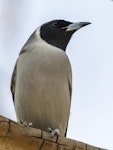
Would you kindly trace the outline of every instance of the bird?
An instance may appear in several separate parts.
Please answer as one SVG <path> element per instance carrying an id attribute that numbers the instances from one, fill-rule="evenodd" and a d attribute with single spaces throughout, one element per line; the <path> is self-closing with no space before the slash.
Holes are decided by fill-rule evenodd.
<path id="1" fill-rule="evenodd" d="M 15 109 L 16 113 L 17 119 L 20 123 L 26 122 L 28 123 L 32 123 L 32 127 L 40 129 L 47 132 L 47 129 L 54 134 L 59 134 L 66 137 L 67 130 L 70 112 L 71 103 L 72 87 L 72 71 L 70 62 L 68 57 L 66 53 L 66 48 L 72 36 L 76 31 L 85 26 L 90 24 L 90 22 L 77 22 L 75 23 L 63 20 L 56 19 L 58 20 L 53 20 L 45 23 L 39 26 L 31 35 L 27 41 L 22 48 L 17 59 L 12 75 L 11 82 L 11 90 Z"/>

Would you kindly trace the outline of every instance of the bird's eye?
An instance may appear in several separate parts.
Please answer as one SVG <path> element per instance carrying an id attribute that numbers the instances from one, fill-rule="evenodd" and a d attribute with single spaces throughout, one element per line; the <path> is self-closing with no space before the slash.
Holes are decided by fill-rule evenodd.
<path id="1" fill-rule="evenodd" d="M 58 21 L 54 21 L 53 23 L 52 21 L 52 26 L 55 27 L 60 27 L 60 25 Z"/>

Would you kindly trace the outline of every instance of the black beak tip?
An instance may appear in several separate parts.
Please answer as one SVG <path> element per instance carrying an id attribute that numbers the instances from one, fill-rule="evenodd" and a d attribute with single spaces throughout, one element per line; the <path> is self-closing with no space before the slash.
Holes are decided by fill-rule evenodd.
<path id="1" fill-rule="evenodd" d="M 84 26 L 92 24 L 91 22 L 85 22 L 83 26 Z"/>
<path id="2" fill-rule="evenodd" d="M 89 22 L 88 21 L 88 25 L 93 23 Z"/>
<path id="3" fill-rule="evenodd" d="M 81 22 L 81 27 L 84 27 L 91 24 L 91 22 Z"/>

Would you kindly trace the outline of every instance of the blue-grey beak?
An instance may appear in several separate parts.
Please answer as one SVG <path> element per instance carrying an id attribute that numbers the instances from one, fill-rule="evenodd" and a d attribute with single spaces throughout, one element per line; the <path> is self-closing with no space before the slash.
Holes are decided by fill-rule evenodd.
<path id="1" fill-rule="evenodd" d="M 75 31 L 87 25 L 92 24 L 89 22 L 79 22 L 77 23 L 73 23 L 66 27 L 68 29 L 65 31 L 69 32 L 67 31 Z"/>

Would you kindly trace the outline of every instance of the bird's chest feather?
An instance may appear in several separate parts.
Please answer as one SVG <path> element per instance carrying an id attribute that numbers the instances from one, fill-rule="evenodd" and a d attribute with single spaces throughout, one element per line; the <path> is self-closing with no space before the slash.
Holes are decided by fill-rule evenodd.
<path id="1" fill-rule="evenodd" d="M 43 78 L 43 79 L 45 78 L 49 80 L 49 78 L 56 78 L 60 80 L 61 79 L 66 77 L 64 76 L 67 76 L 69 69 L 70 65 L 67 57 L 65 53 L 66 52 L 64 52 L 60 50 L 56 50 L 46 49 L 44 50 L 40 48 L 40 49 L 33 50 L 26 53 L 21 56 L 20 57 L 18 61 L 17 71 L 19 76 L 23 76 L 23 78 L 29 78 L 35 81 L 36 80 Z"/>
<path id="2" fill-rule="evenodd" d="M 47 50 L 43 51 L 39 49 L 39 50 L 26 53 L 21 56 L 20 57 L 18 61 L 17 72 L 17 78 L 16 89 L 18 89 L 18 92 L 16 96 L 17 98 L 19 94 L 20 99 L 26 98 L 24 101 L 26 101 L 31 98 L 33 101 L 37 101 L 37 97 L 39 101 L 40 98 L 43 104 L 44 102 L 45 104 L 45 100 L 51 99 L 49 98 L 55 99 L 55 98 L 57 94 L 60 96 L 57 101 L 60 101 L 62 98 L 62 91 L 66 95 L 69 95 L 69 84 L 68 79 L 69 81 L 70 68 L 70 64 L 65 52 L 61 51 L 53 51 Z M 63 97 L 67 97 L 65 96 L 63 94 Z M 21 88 L 24 87 L 24 89 Z"/>

